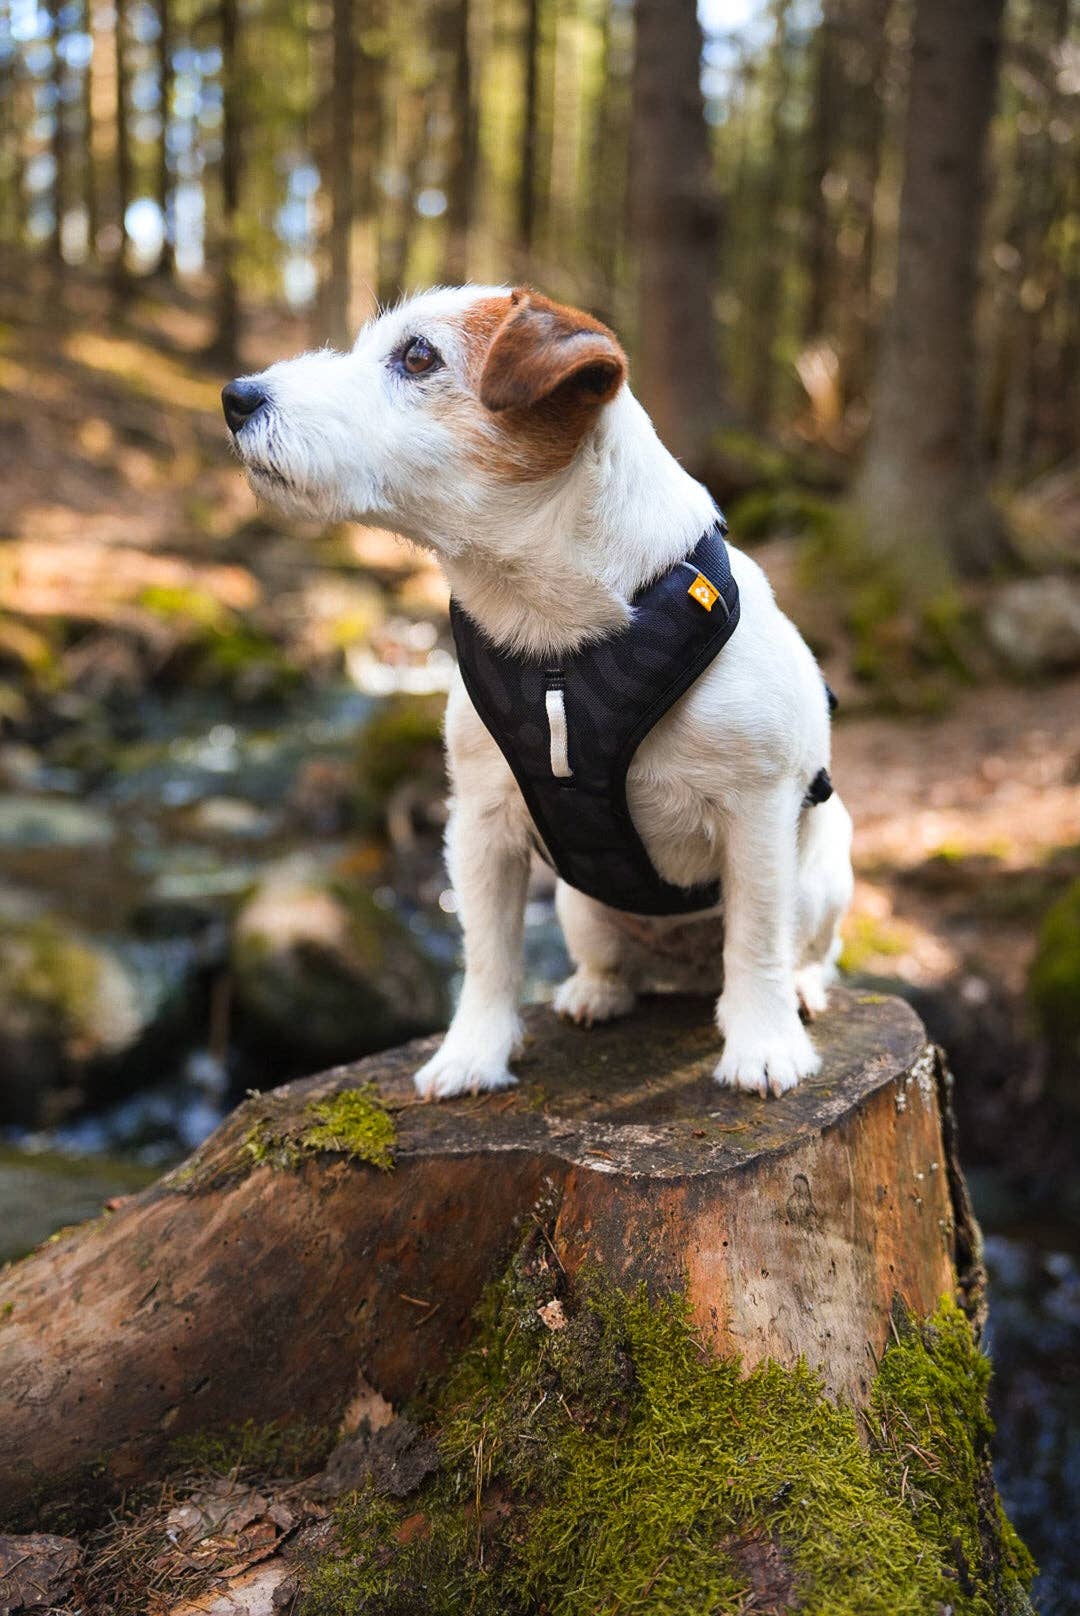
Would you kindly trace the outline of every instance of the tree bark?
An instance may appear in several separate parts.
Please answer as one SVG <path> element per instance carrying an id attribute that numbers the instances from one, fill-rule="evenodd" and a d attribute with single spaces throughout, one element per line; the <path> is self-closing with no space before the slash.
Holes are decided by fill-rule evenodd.
<path id="1" fill-rule="evenodd" d="M 175 266 L 175 248 L 172 234 L 173 222 L 170 218 L 171 182 L 168 142 L 174 81 L 171 0 L 157 0 L 157 14 L 159 30 L 157 45 L 161 126 L 158 150 L 157 177 L 157 202 L 161 213 L 163 233 L 162 244 L 156 271 L 167 279 L 173 275 Z"/>
<path id="2" fill-rule="evenodd" d="M 353 166 L 354 156 L 356 61 L 353 0 L 333 0 L 331 88 L 327 162 L 330 208 L 327 281 L 324 290 L 324 336 L 338 350 L 351 347 L 354 334 L 351 321 L 352 255 L 352 236 L 354 213 Z"/>
<path id="3" fill-rule="evenodd" d="M 213 351 L 219 362 L 231 370 L 239 367 L 239 296 L 237 278 L 237 264 L 242 162 L 242 78 L 239 59 L 239 0 L 220 0 L 219 25 L 222 56 L 223 118 L 220 176 L 221 186 L 221 214 L 217 269 L 217 317 Z"/>
<path id="4" fill-rule="evenodd" d="M 517 236 L 527 263 L 536 245 L 537 223 L 537 170 L 539 158 L 541 12 L 542 0 L 525 0 L 525 28 L 522 46 L 524 75 L 523 118 L 517 194 Z"/>
<path id="5" fill-rule="evenodd" d="M 874 388 L 872 424 L 854 496 L 870 546 L 892 563 L 914 590 L 926 596 L 946 585 L 955 574 L 978 575 L 989 571 L 1005 552 L 1004 534 L 991 509 L 976 417 L 975 350 L 976 265 L 983 211 L 984 150 L 995 99 L 1003 0 L 956 0 L 949 6 L 918 0 L 915 14 L 895 294 L 882 339 Z"/>
<path id="6" fill-rule="evenodd" d="M 924 1317 L 942 1296 L 978 1278 L 977 1236 L 943 1123 L 943 1069 L 914 1012 L 898 1000 L 840 992 L 816 1031 L 824 1069 L 781 1101 L 768 1103 L 717 1089 L 711 1076 L 718 1046 L 708 1004 L 683 998 L 652 1001 L 626 1022 L 584 1031 L 534 1009 L 516 1091 L 437 1106 L 417 1104 L 410 1077 L 433 1044 L 426 1040 L 248 1100 L 187 1164 L 109 1214 L 50 1243 L 0 1277 L 0 1377 L 7 1407 L 0 1431 L 0 1509 L 16 1505 L 34 1485 L 58 1493 L 93 1465 L 103 1478 L 146 1478 L 174 1438 L 243 1421 L 305 1418 L 330 1425 L 365 1386 L 397 1405 L 429 1387 L 468 1337 L 471 1311 L 533 1217 L 544 1220 L 557 1258 L 571 1277 L 587 1264 L 619 1286 L 686 1292 L 695 1319 L 719 1353 L 819 1366 L 831 1391 L 861 1404 L 890 1330 L 890 1311 L 897 1296 Z M 294 1166 L 256 1165 L 245 1142 L 269 1138 L 284 1162 L 310 1117 L 308 1106 L 362 1083 L 375 1083 L 398 1128 L 392 1172 L 328 1152 L 294 1157 Z"/>
<path id="7" fill-rule="evenodd" d="M 474 103 L 470 38 L 470 0 L 449 0 L 446 22 L 448 52 L 451 62 L 452 108 L 453 129 L 447 172 L 447 230 L 445 260 L 445 278 L 451 285 L 468 279 L 468 248 L 474 208 L 478 153 L 476 108 Z"/>
<path id="8" fill-rule="evenodd" d="M 51 14 L 51 87 L 54 98 L 52 139 L 54 216 L 50 242 L 50 255 L 56 267 L 62 268 L 64 263 L 63 246 L 63 220 L 68 198 L 68 153 L 69 149 L 65 100 L 66 77 L 62 47 L 62 7 L 54 3 Z"/>
<path id="9" fill-rule="evenodd" d="M 716 332 L 713 304 L 719 231 L 709 140 L 700 81 L 703 36 L 693 0 L 636 0 L 632 105 L 631 232 L 637 253 L 638 295 L 636 362 L 638 388 L 666 446 L 694 472 L 707 464 L 710 432 L 717 425 L 719 389 Z"/>
<path id="10" fill-rule="evenodd" d="M 133 167 L 129 129 L 130 74 L 128 64 L 128 21 L 127 0 L 115 0 L 115 125 L 116 223 L 118 234 L 111 269 L 113 292 L 117 303 L 122 309 L 130 292 L 130 280 L 127 253 L 128 240 L 127 213 L 132 198 L 133 182 Z"/>

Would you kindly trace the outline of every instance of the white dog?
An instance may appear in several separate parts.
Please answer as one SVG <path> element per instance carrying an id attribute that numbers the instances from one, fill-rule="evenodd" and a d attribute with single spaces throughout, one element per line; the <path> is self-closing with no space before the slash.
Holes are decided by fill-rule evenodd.
<path id="1" fill-rule="evenodd" d="M 458 602 L 496 646 L 550 661 L 626 625 L 635 593 L 686 558 L 716 517 L 710 496 L 667 452 L 626 383 L 626 359 L 614 335 L 592 318 L 527 291 L 468 287 L 429 291 L 382 315 L 363 329 L 351 353 L 312 352 L 231 384 L 222 393 L 228 423 L 255 493 L 299 515 L 369 522 L 394 529 L 436 552 Z M 778 1096 L 820 1065 L 798 1010 L 821 1011 L 838 950 L 837 926 L 851 898 L 850 819 L 838 796 L 807 807 L 807 785 L 829 762 L 829 720 L 820 671 L 756 563 L 732 548 L 729 561 L 741 598 L 741 622 L 728 643 L 640 744 L 625 780 L 632 821 L 659 876 L 682 887 L 721 879 L 723 908 L 673 919 L 625 916 L 560 883 L 556 905 L 576 970 L 557 992 L 556 1010 L 585 1024 L 627 1013 L 643 986 L 722 986 L 715 1013 L 723 1044 L 715 1079 L 737 1089 Z M 453 797 L 446 853 L 464 930 L 465 977 L 460 1002 L 442 1046 L 415 1077 L 421 1095 L 443 1097 L 512 1085 L 509 1063 L 518 1045 L 523 913 L 535 832 L 514 776 L 457 678 L 449 699 L 445 729 Z"/>

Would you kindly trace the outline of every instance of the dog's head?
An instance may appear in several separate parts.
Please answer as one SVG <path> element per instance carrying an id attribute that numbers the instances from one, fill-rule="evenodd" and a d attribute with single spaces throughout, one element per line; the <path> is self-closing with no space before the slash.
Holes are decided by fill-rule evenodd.
<path id="1" fill-rule="evenodd" d="M 530 291 L 471 287 L 435 290 L 414 298 L 367 324 L 350 353 L 314 351 L 226 385 L 222 402 L 235 445 L 256 494 L 298 514 L 324 519 L 372 520 L 453 552 L 472 512 L 481 520 L 512 487 L 524 494 L 569 470 L 605 406 L 618 393 L 626 374 L 626 357 L 612 332 L 590 316 Z"/>

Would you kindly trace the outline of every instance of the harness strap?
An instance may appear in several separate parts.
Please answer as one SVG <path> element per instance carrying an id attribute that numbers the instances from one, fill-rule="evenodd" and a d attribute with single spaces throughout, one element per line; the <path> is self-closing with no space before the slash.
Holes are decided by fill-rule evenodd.
<path id="1" fill-rule="evenodd" d="M 626 799 L 626 776 L 640 742 L 723 648 L 739 622 L 740 602 L 724 539 L 725 526 L 720 515 L 691 552 L 633 598 L 631 620 L 619 631 L 582 647 L 553 666 L 497 648 L 457 602 L 451 601 L 451 618 L 463 681 L 474 706 L 511 767 L 534 823 L 543 854 L 567 883 L 614 908 L 637 914 L 680 914 L 711 908 L 720 900 L 718 881 L 685 888 L 668 883 L 656 872 L 634 825 Z"/>

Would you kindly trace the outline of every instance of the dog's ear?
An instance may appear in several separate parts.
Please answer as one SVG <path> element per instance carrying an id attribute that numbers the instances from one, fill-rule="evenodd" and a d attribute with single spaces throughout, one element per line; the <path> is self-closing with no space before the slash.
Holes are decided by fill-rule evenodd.
<path id="1" fill-rule="evenodd" d="M 627 371 L 627 359 L 613 332 L 590 316 L 524 288 L 513 291 L 509 310 L 493 336 L 480 376 L 479 395 L 485 407 L 493 411 L 534 406 L 559 391 L 576 402 L 599 406 L 609 401 L 623 384 Z"/>

